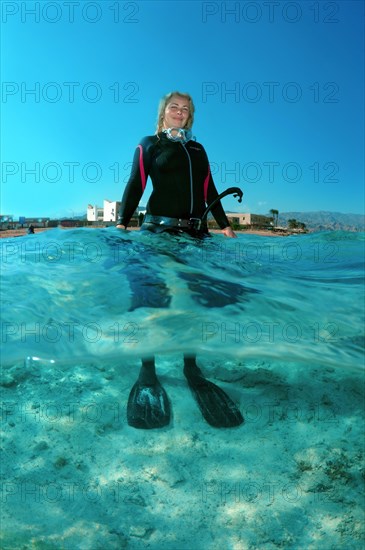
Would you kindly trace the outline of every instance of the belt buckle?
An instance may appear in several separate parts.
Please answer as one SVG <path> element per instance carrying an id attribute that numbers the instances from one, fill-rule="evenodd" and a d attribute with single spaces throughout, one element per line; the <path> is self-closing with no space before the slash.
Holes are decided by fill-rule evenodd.
<path id="1" fill-rule="evenodd" d="M 192 229 L 199 230 L 200 230 L 201 226 L 201 222 L 202 223 L 200 218 L 190 218 L 189 221 L 189 225 L 190 225 Z"/>

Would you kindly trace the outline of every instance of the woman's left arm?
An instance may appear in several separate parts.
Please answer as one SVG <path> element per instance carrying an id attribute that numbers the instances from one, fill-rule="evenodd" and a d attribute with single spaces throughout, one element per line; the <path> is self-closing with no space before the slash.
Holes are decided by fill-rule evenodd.
<path id="1" fill-rule="evenodd" d="M 227 217 L 224 211 L 221 201 L 218 201 L 211 211 L 216 221 L 220 227 L 223 233 L 226 237 L 233 238 L 237 238 L 237 236 L 232 229 L 230 225 Z M 212 203 L 218 196 L 218 192 L 215 186 L 210 170 L 208 158 L 204 149 L 207 163 L 207 174 L 206 178 L 207 184 L 206 201 L 208 205 Z"/>

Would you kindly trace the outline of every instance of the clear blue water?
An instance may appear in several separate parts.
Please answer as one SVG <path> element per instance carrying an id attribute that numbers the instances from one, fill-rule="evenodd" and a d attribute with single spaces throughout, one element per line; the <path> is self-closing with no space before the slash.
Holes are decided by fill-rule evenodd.
<path id="1" fill-rule="evenodd" d="M 36 235 L 1 240 L 2 258 L 2 368 L 0 373 L 2 446 L 0 479 L 1 523 L 0 547 L 6 550 L 87 550 L 94 549 L 207 550 L 364 549 L 363 483 L 364 479 L 364 299 L 364 234 L 325 233 L 277 238 L 241 234 L 235 241 L 216 234 L 205 242 L 110 229 L 52 230 Z M 137 430 L 127 425 L 125 406 L 143 355 L 157 354 L 157 371 L 171 401 L 173 415 L 170 425 L 160 430 Z M 236 429 L 218 430 L 205 423 L 182 375 L 182 352 L 195 352 L 202 371 L 226 391 L 239 405 L 246 422 Z"/>
<path id="2" fill-rule="evenodd" d="M 238 239 L 227 239 L 220 235 L 201 241 L 167 235 L 152 235 L 139 232 L 121 232 L 114 228 L 102 229 L 51 230 L 40 234 L 2 240 L 2 321 L 3 365 L 32 356 L 69 362 L 82 358 L 114 359 L 122 355 L 135 356 L 188 351 L 231 358 L 276 360 L 311 364 L 316 363 L 344 368 L 359 368 L 363 367 L 364 285 L 364 234 L 333 232 L 277 238 L 240 234 Z"/>

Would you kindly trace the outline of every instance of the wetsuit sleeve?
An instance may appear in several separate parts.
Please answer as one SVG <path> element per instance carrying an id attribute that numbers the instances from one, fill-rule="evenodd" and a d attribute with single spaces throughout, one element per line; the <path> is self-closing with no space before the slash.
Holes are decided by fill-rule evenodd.
<path id="1" fill-rule="evenodd" d="M 151 150 L 154 144 L 154 136 L 149 136 L 142 139 L 136 149 L 134 154 L 130 176 L 123 194 L 117 222 L 117 225 L 123 225 L 127 227 L 136 209 L 143 194 L 150 169 L 152 157 Z"/>
<path id="2" fill-rule="evenodd" d="M 218 192 L 216 188 L 210 171 L 208 158 L 206 155 L 207 161 L 208 170 L 205 182 L 205 193 L 206 201 L 207 205 L 211 204 L 218 196 Z M 221 201 L 218 201 L 216 205 L 212 208 L 211 212 L 220 228 L 223 229 L 230 226 L 228 219 L 224 211 Z"/>

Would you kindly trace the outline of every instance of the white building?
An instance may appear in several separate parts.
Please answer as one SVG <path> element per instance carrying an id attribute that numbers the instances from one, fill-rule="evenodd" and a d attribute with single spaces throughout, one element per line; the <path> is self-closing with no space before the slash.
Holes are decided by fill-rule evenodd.
<path id="1" fill-rule="evenodd" d="M 111 201 L 105 198 L 103 207 L 98 206 L 89 204 L 87 208 L 87 220 L 93 222 L 100 222 L 98 223 L 107 222 L 116 222 L 120 205 L 120 201 Z"/>
<path id="2" fill-rule="evenodd" d="M 93 205 L 89 204 L 87 208 L 87 220 L 93 222 L 102 222 L 103 220 L 103 208 L 96 206 L 98 205 Z"/>
<path id="3" fill-rule="evenodd" d="M 100 207 L 96 205 L 89 204 L 87 208 L 87 220 L 91 222 L 106 223 L 116 222 L 118 218 L 118 215 L 121 203 L 120 201 L 111 201 L 107 199 L 104 199 L 104 206 Z M 133 215 L 133 218 L 138 218 L 141 213 L 145 215 L 146 207 L 142 206 L 138 206 L 136 210 Z M 137 223 L 136 221 L 133 223 Z"/>
<path id="4" fill-rule="evenodd" d="M 112 201 L 105 199 L 104 198 L 103 221 L 106 222 L 116 222 L 117 220 L 119 210 L 120 206 L 120 201 Z"/>

